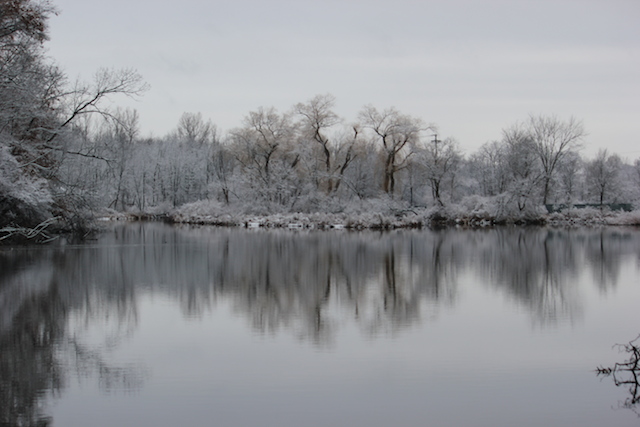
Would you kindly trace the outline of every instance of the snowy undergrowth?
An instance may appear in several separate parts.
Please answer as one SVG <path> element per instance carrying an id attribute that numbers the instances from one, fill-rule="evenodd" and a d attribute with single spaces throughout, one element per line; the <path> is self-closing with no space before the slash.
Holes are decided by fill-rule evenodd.
<path id="1" fill-rule="evenodd" d="M 336 209 L 335 205 L 326 205 L 324 211 L 310 212 L 276 212 L 265 214 L 260 210 L 247 209 L 242 206 L 228 206 L 215 201 L 200 201 L 184 205 L 172 211 L 169 215 L 170 220 L 177 223 L 185 223 L 274 228 L 311 228 L 326 229 L 330 228 L 371 229 L 417 228 L 438 225 L 456 225 L 478 227 L 496 224 L 495 208 L 478 201 L 464 205 L 450 205 L 446 207 L 413 207 L 389 198 L 372 199 L 351 201 Z"/>
<path id="2" fill-rule="evenodd" d="M 547 214 L 543 206 L 536 206 L 520 211 L 506 211 L 500 199 L 471 196 L 456 204 L 449 204 L 445 206 L 417 207 L 388 198 L 381 198 L 352 201 L 339 206 L 335 204 L 323 205 L 324 211 L 310 212 L 287 212 L 282 209 L 278 212 L 267 213 L 268 209 L 253 209 L 248 205 L 228 205 L 214 200 L 204 200 L 186 204 L 177 208 L 159 207 L 143 212 L 123 216 L 130 219 L 144 219 L 163 218 L 176 223 L 227 226 L 303 229 L 332 229 L 336 228 L 357 229 L 381 229 L 416 228 L 438 226 L 483 227 L 508 224 L 543 224 L 560 227 L 614 225 L 640 225 L 640 211 L 628 212 L 614 212 L 592 208 L 582 209 L 573 209 L 560 213 Z M 114 213 L 114 219 L 122 219 L 122 214 Z"/>
<path id="3" fill-rule="evenodd" d="M 9 147 L 0 141 L 0 227 L 12 224 L 20 224 L 26 226 L 34 226 L 47 219 L 52 217 L 51 211 L 52 197 L 47 182 L 43 179 L 28 175 L 23 172 L 17 160 L 10 153 Z"/>
<path id="4" fill-rule="evenodd" d="M 582 209 L 573 209 L 563 212 L 550 214 L 546 216 L 546 223 L 550 225 L 559 226 L 599 226 L 606 225 L 629 226 L 635 226 L 640 225 L 640 211 L 636 210 L 631 212 L 615 212 L 605 209 L 586 208 Z"/>
<path id="5" fill-rule="evenodd" d="M 228 206 L 215 201 L 200 201 L 184 205 L 172 211 L 169 216 L 172 221 L 179 223 L 193 223 L 200 224 L 271 227 L 308 228 L 394 228 L 408 226 L 411 222 L 408 215 L 404 214 L 405 209 L 403 205 L 387 200 L 381 200 L 377 199 L 348 204 L 340 211 L 330 211 L 308 212 L 275 212 L 267 215 L 262 209 L 252 209 L 241 206 Z M 421 219 L 420 224 L 414 223 L 414 227 L 423 224 Z"/>
<path id="6" fill-rule="evenodd" d="M 619 213 L 611 216 L 606 219 L 606 223 L 609 225 L 637 226 L 640 226 L 640 211 L 636 210 L 637 211 Z"/>

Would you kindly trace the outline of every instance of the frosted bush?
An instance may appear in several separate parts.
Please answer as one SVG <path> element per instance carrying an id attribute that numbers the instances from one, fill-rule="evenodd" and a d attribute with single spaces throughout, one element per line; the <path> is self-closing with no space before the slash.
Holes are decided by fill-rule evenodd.
<path id="1" fill-rule="evenodd" d="M 46 180 L 28 176 L 23 174 L 16 159 L 9 152 L 9 148 L 0 142 L 0 226 L 14 223 L 29 226 L 34 226 L 51 217 L 51 206 L 53 199 Z"/>
<path id="2" fill-rule="evenodd" d="M 184 223 L 195 223 L 221 225 L 234 225 L 239 222 L 238 215 L 232 213 L 220 202 L 213 200 L 202 200 L 186 204 L 174 210 L 170 215 L 173 221 Z"/>
<path id="3" fill-rule="evenodd" d="M 607 224 L 612 225 L 640 226 L 640 210 L 636 210 L 631 212 L 622 212 L 615 215 L 609 216 L 605 220 Z"/>
<path id="4" fill-rule="evenodd" d="M 8 147 L 0 142 L 0 191 L 4 193 L 10 191 L 11 186 L 20 178 L 20 169 L 17 161 L 9 152 L 9 147 Z"/>
<path id="5" fill-rule="evenodd" d="M 640 211 L 624 212 L 614 212 L 607 208 L 602 209 L 588 207 L 590 208 L 571 209 L 561 212 L 547 215 L 547 222 L 552 225 L 570 226 L 599 225 L 640 225 Z"/>
<path id="6" fill-rule="evenodd" d="M 470 216 L 474 218 L 489 219 L 497 218 L 502 208 L 499 204 L 496 197 L 485 197 L 474 195 L 464 198 L 460 203 L 462 211 L 467 213 Z"/>

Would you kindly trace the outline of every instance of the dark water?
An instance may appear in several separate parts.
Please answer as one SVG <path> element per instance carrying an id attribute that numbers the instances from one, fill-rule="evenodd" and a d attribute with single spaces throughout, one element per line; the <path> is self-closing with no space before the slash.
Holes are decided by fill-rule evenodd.
<path id="1" fill-rule="evenodd" d="M 0 259 L 0 425 L 107 426 L 541 426 L 638 426 L 638 406 L 624 407 L 631 397 L 628 386 L 616 387 L 611 378 L 598 378 L 593 369 L 623 361 L 627 357 L 611 347 L 640 335 L 640 231 L 631 229 L 521 229 L 417 231 L 378 233 L 258 231 L 206 228 L 174 228 L 161 224 L 132 224 L 115 228 L 95 242 L 51 248 L 2 248 Z"/>

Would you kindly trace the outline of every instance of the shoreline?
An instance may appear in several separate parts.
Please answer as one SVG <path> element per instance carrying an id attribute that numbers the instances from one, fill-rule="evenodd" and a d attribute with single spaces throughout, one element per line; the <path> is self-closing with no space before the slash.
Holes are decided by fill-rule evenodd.
<path id="1" fill-rule="evenodd" d="M 360 230 L 385 230 L 458 227 L 476 229 L 506 226 L 546 226 L 559 227 L 640 226 L 640 211 L 622 212 L 604 211 L 589 209 L 514 218 L 499 218 L 486 215 L 466 214 L 453 215 L 428 209 L 417 210 L 410 209 L 393 214 L 378 212 L 371 212 L 355 214 L 333 213 L 288 213 L 261 215 L 221 212 L 199 213 L 185 213 L 178 210 L 172 213 L 120 213 L 113 216 L 104 216 L 102 220 L 163 221 L 168 223 L 226 227 L 259 228 L 271 229 Z"/>
<path id="2" fill-rule="evenodd" d="M 422 209 L 408 209 L 391 213 L 374 212 L 356 213 L 286 213 L 266 215 L 260 215 L 224 212 L 210 212 L 188 213 L 178 209 L 173 212 L 104 212 L 88 222 L 81 234 L 56 225 L 51 219 L 45 222 L 52 227 L 19 228 L 11 227 L 0 228 L 0 246 L 7 246 L 25 244 L 45 244 L 63 237 L 70 241 L 83 241 L 91 238 L 102 231 L 100 224 L 123 221 L 158 221 L 172 224 L 253 229 L 306 230 L 386 231 L 408 229 L 431 229 L 458 228 L 474 230 L 501 227 L 545 227 L 568 228 L 591 227 L 640 227 L 640 210 L 628 212 L 617 212 L 588 209 L 572 210 L 565 212 L 517 217 L 494 217 L 486 215 L 456 213 L 424 208 Z"/>

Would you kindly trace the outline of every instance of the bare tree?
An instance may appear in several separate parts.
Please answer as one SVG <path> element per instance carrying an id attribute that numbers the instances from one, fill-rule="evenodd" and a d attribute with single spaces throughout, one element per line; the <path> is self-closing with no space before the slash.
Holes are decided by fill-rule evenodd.
<path id="1" fill-rule="evenodd" d="M 325 191 L 330 194 L 333 190 L 334 184 L 332 177 L 332 148 L 330 144 L 330 140 L 326 132 L 330 128 L 340 122 L 339 116 L 332 111 L 335 105 L 335 98 L 331 95 L 328 94 L 324 95 L 317 95 L 306 103 L 298 103 L 295 107 L 295 113 L 302 117 L 301 121 L 303 134 L 315 142 L 321 147 L 326 178 Z"/>
<path id="2" fill-rule="evenodd" d="M 134 145 L 139 133 L 139 116 L 137 110 L 127 109 L 117 109 L 112 116 L 111 122 L 112 126 L 112 135 L 113 143 L 110 144 L 110 148 L 113 153 L 112 157 L 114 160 L 111 165 L 114 175 L 116 185 L 114 199 L 110 204 L 115 208 L 124 210 L 125 204 L 125 190 L 127 190 L 124 180 L 125 172 L 128 168 Z"/>
<path id="3" fill-rule="evenodd" d="M 231 136 L 236 144 L 237 160 L 248 170 L 255 171 L 259 179 L 266 185 L 270 186 L 272 161 L 277 151 L 290 140 L 292 130 L 289 117 L 278 113 L 276 109 L 272 107 L 267 109 L 261 107 L 256 111 L 250 112 L 244 121 L 244 127 L 232 131 Z"/>
<path id="4" fill-rule="evenodd" d="M 337 147 L 335 147 L 333 177 L 333 191 L 337 192 L 344 179 L 345 173 L 347 169 L 357 157 L 356 146 L 359 140 L 359 130 L 357 125 L 353 125 L 352 128 L 353 133 L 349 136 L 346 136 L 342 139 L 338 141 Z"/>
<path id="5" fill-rule="evenodd" d="M 217 127 L 209 120 L 205 121 L 202 117 L 202 113 L 190 113 L 184 112 L 178 123 L 177 132 L 179 138 L 189 143 L 193 143 L 201 145 L 210 142 L 217 137 Z"/>
<path id="6" fill-rule="evenodd" d="M 531 115 L 526 124 L 526 130 L 528 135 L 531 139 L 536 153 L 540 160 L 543 172 L 543 198 L 542 203 L 546 204 L 548 200 L 551 188 L 551 184 L 554 174 L 559 163 L 567 153 L 579 149 L 581 140 L 585 135 L 583 124 L 579 121 L 572 117 L 567 121 L 562 121 L 554 116 L 535 116 Z"/>
<path id="7" fill-rule="evenodd" d="M 67 94 L 65 105 L 66 116 L 58 128 L 62 129 L 74 121 L 80 116 L 90 114 L 98 114 L 107 117 L 114 116 L 110 109 L 103 105 L 105 100 L 114 95 L 123 95 L 131 97 L 136 97 L 143 94 L 150 87 L 144 81 L 141 75 L 132 69 L 126 69 L 114 70 L 103 68 L 98 70 L 95 74 L 93 83 L 89 84 L 77 81 L 73 89 Z M 55 133 L 50 137 L 49 142 L 54 140 L 58 133 Z"/>
<path id="8" fill-rule="evenodd" d="M 601 206 L 611 193 L 617 184 L 618 177 L 622 162 L 618 155 L 609 155 L 606 149 L 601 149 L 596 156 L 596 158 L 587 164 L 587 177 L 589 185 L 598 199 Z"/>
<path id="9" fill-rule="evenodd" d="M 229 148 L 218 141 L 215 141 L 211 146 L 209 154 L 209 162 L 208 166 L 209 172 L 215 180 L 209 183 L 210 188 L 219 190 L 222 194 L 225 203 L 229 204 L 232 191 L 232 185 L 233 173 L 235 166 L 235 160 Z"/>
<path id="10" fill-rule="evenodd" d="M 488 143 L 483 144 L 477 152 L 471 156 L 470 163 L 474 181 L 475 180 L 481 195 L 486 196 L 495 196 L 502 193 L 507 190 L 508 179 L 506 167 L 506 152 L 505 145 L 498 141 L 493 141 Z"/>
<path id="11" fill-rule="evenodd" d="M 354 137 L 354 143 L 348 148 L 352 153 L 350 160 L 350 167 L 344 171 L 338 184 L 342 181 L 346 187 L 361 200 L 375 195 L 379 189 L 375 187 L 378 158 L 376 147 L 372 142 L 359 138 Z M 353 133 L 357 136 L 357 132 Z"/>
<path id="12" fill-rule="evenodd" d="M 234 154 L 244 175 L 245 183 L 253 196 L 282 205 L 293 203 L 300 191 L 297 174 L 298 164 L 300 160 L 300 155 L 294 144 L 296 133 L 296 128 L 291 122 L 289 114 L 280 114 L 274 107 L 266 109 L 262 108 L 250 113 L 245 119 L 243 127 L 232 131 L 231 138 Z"/>
<path id="13" fill-rule="evenodd" d="M 536 151 L 535 142 L 532 140 L 527 131 L 520 126 L 516 125 L 503 131 L 503 143 L 506 151 L 505 160 L 510 182 L 507 192 L 509 195 L 510 203 L 515 202 L 519 212 L 524 212 L 530 201 L 536 194 L 539 184 L 543 178 L 544 174 L 539 165 L 539 158 Z"/>
<path id="14" fill-rule="evenodd" d="M 579 191 L 581 184 L 580 180 L 584 165 L 581 156 L 576 152 L 570 152 L 559 162 L 559 181 L 562 191 L 563 202 L 570 206 L 573 204 L 576 197 L 576 193 Z"/>
<path id="15" fill-rule="evenodd" d="M 634 163 L 634 168 L 636 173 L 635 178 L 639 185 L 640 183 L 640 159 L 636 159 Z"/>
<path id="16" fill-rule="evenodd" d="M 433 199 L 441 206 L 445 206 L 442 200 L 442 188 L 445 181 L 453 178 L 462 158 L 461 152 L 455 140 L 448 138 L 444 140 L 439 140 L 436 133 L 433 140 L 427 143 L 420 156 L 421 163 L 425 169 L 425 175 L 428 183 L 431 189 Z"/>
<path id="17" fill-rule="evenodd" d="M 411 149 L 420 139 L 420 133 L 433 127 L 425 127 L 420 119 L 402 114 L 393 107 L 379 112 L 375 107 L 368 105 L 360 112 L 359 117 L 363 127 L 370 129 L 381 144 L 384 157 L 383 177 L 383 190 L 387 193 L 393 195 L 395 188 L 395 173 L 406 167 L 408 158 L 411 153 Z"/>

